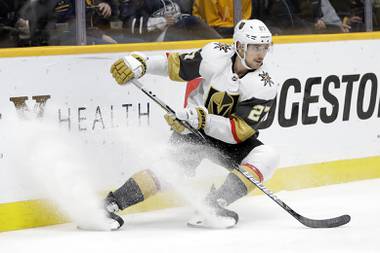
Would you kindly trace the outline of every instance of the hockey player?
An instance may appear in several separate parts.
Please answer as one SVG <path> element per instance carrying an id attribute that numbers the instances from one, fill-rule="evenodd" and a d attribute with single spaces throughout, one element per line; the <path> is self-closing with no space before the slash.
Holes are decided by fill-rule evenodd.
<path id="1" fill-rule="evenodd" d="M 211 146 L 219 150 L 225 168 L 232 168 L 231 161 L 242 166 L 254 177 L 261 182 L 270 179 L 278 163 L 278 155 L 274 149 L 258 140 L 258 127 L 268 113 L 277 93 L 277 84 L 271 79 L 270 70 L 264 65 L 264 59 L 272 44 L 272 36 L 266 25 L 259 20 L 241 20 L 234 28 L 233 45 L 218 43 L 210 43 L 201 49 L 188 53 L 172 53 L 167 57 L 163 55 L 159 56 L 147 57 L 140 53 L 133 53 L 118 60 L 111 66 L 111 72 L 118 84 L 123 85 L 135 78 L 139 78 L 147 73 L 152 74 L 165 75 L 176 81 L 188 81 L 201 77 L 203 81 L 189 94 L 187 107 L 177 111 L 175 115 L 167 114 L 165 118 L 167 122 L 174 131 L 172 138 L 173 145 L 180 143 L 188 143 Z M 123 224 L 123 220 L 114 213 L 145 200 L 160 190 L 160 183 L 153 171 L 145 170 L 137 173 L 127 180 L 125 184 L 113 192 L 109 193 L 105 201 L 105 207 L 111 217 L 119 222 L 116 228 Z M 205 199 L 210 212 L 217 218 L 223 218 L 223 227 L 233 227 L 238 221 L 238 214 L 225 208 L 230 204 L 246 195 L 254 188 L 252 183 L 238 172 L 233 169 L 227 176 L 223 184 L 217 189 L 212 189 Z M 178 120 L 185 121 L 205 135 L 207 142 L 201 140 L 182 126 Z M 188 224 L 195 226 L 207 226 L 211 224 L 207 217 L 192 221 Z M 201 157 L 207 157 L 207 154 L 197 154 Z M 192 162 L 191 166 L 198 166 Z"/>

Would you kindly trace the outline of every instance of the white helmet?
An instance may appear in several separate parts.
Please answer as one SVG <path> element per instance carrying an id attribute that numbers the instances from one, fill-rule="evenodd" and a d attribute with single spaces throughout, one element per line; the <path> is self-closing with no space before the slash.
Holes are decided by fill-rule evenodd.
<path id="1" fill-rule="evenodd" d="M 272 35 L 266 25 L 261 21 L 257 19 L 251 19 L 249 20 L 241 20 L 235 27 L 233 37 L 234 48 L 242 63 L 247 69 L 252 69 L 247 66 L 245 59 L 246 55 L 247 47 L 250 44 L 267 44 L 272 45 Z M 244 55 L 242 58 L 237 51 L 237 41 L 244 47 Z"/>

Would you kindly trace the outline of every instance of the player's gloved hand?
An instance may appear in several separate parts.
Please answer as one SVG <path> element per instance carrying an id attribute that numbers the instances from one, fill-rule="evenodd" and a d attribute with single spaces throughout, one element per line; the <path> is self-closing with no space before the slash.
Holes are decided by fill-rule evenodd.
<path id="1" fill-rule="evenodd" d="M 168 124 L 172 129 L 178 133 L 182 134 L 186 134 L 190 132 L 190 131 L 183 126 L 180 121 L 185 121 L 189 123 L 193 128 L 198 129 L 203 129 L 206 127 L 207 115 L 207 109 L 203 107 L 189 107 L 176 112 L 176 115 L 170 114 L 163 115 Z"/>
<path id="2" fill-rule="evenodd" d="M 145 74 L 147 69 L 146 60 L 147 60 L 146 56 L 140 53 L 135 52 L 123 58 L 119 59 L 112 64 L 110 71 L 112 75 L 118 84 L 122 85 L 135 78 L 139 78 Z"/>

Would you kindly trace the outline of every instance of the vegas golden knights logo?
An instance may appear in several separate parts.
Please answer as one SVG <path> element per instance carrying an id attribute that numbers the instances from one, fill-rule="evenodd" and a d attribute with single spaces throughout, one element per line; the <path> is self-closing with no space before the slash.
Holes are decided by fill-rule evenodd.
<path id="1" fill-rule="evenodd" d="M 238 94 L 230 94 L 226 92 L 217 90 L 212 87 L 211 87 L 205 104 L 208 109 L 208 112 L 212 114 L 219 115 L 224 117 L 228 117 L 234 110 L 238 100 L 239 96 Z"/>

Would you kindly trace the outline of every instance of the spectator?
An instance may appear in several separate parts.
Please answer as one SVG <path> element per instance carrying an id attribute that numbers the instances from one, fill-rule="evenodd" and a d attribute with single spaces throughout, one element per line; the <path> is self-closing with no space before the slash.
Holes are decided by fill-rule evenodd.
<path id="1" fill-rule="evenodd" d="M 283 20 L 277 20 L 277 24 L 281 24 L 281 28 L 291 27 L 292 31 L 291 33 L 310 33 L 317 32 L 315 33 L 334 32 L 348 32 L 348 26 L 342 23 L 335 11 L 334 7 L 330 4 L 329 0 L 273 0 L 274 6 L 283 4 L 282 12 L 271 11 L 272 16 L 276 17 L 286 17 L 287 12 L 290 22 L 283 18 Z"/>
<path id="2" fill-rule="evenodd" d="M 214 28 L 222 37 L 227 38 L 232 38 L 234 23 L 234 5 L 233 0 L 195 0 L 193 6 L 193 15 L 199 17 L 203 20 L 210 26 Z M 242 0 L 242 19 L 250 19 L 252 12 L 252 0 Z"/>
<path id="3" fill-rule="evenodd" d="M 319 33 L 324 32 L 349 32 L 353 31 L 355 32 L 360 31 L 364 32 L 366 28 L 364 22 L 364 0 L 300 0 L 299 3 L 301 7 L 301 12 L 304 18 L 308 20 L 307 16 L 312 17 L 312 21 L 314 24 L 315 31 Z M 379 26 L 380 16 L 380 0 L 373 0 L 373 23 L 374 27 Z M 290 0 L 293 2 L 299 2 L 296 0 Z M 312 11 L 310 11 L 310 6 L 312 6 Z"/>
<path id="4" fill-rule="evenodd" d="M 326 25 L 321 18 L 323 17 L 321 5 L 321 0 L 295 0 L 299 7 L 299 14 L 300 18 L 301 18 L 307 22 L 312 25 L 313 29 L 318 31 L 323 29 L 327 26 Z"/>
<path id="5" fill-rule="evenodd" d="M 351 32 L 366 32 L 365 17 L 365 11 L 364 13 L 365 5 L 365 0 L 330 0 L 331 4 L 333 5 L 336 10 L 338 15 L 342 20 L 343 24 L 347 26 Z M 380 0 L 373 0 L 373 26 L 374 30 L 379 29 L 380 21 Z"/>
<path id="6" fill-rule="evenodd" d="M 25 4 L 20 10 L 19 14 L 22 19 L 27 21 L 29 27 L 30 35 L 29 39 L 24 41 L 20 46 L 40 46 L 49 45 L 50 33 L 55 23 L 52 22 L 54 18 L 54 8 L 55 4 L 62 5 L 61 12 L 58 14 L 66 13 L 72 6 L 68 4 L 66 6 L 67 1 L 60 1 L 38 0 L 28 0 Z M 72 15 L 75 16 L 74 9 Z"/>
<path id="7" fill-rule="evenodd" d="M 0 0 L 0 47 L 12 47 L 16 46 L 19 40 L 30 35 L 28 33 L 29 30 L 27 21 L 20 18 L 18 12 L 24 4 L 26 0 Z"/>
<path id="8" fill-rule="evenodd" d="M 118 42 L 110 36 L 105 33 L 105 31 L 108 27 L 111 19 L 112 13 L 113 8 L 110 6 L 113 6 L 113 2 L 110 0 L 86 0 L 86 13 L 87 35 L 90 40 L 88 44 L 105 44 L 103 43 L 111 44 L 115 44 Z"/>
<path id="9" fill-rule="evenodd" d="M 181 11 L 183 14 L 187 14 L 192 15 L 192 8 L 194 1 L 195 0 L 174 0 L 174 2 L 178 4 L 180 6 L 181 10 Z"/>
<path id="10" fill-rule="evenodd" d="M 323 16 L 321 19 L 326 25 L 326 28 L 325 32 L 333 33 L 342 32 L 346 33 L 350 32 L 351 27 L 347 24 L 342 22 L 341 18 L 338 16 L 334 8 L 331 4 L 329 0 L 322 0 L 321 4 Z"/>
<path id="11" fill-rule="evenodd" d="M 265 0 L 253 0 L 253 6 L 252 17 L 263 20 L 270 28 L 273 34 L 281 35 L 282 34 L 289 34 L 310 33 L 312 32 L 312 28 L 309 22 L 299 17 L 300 13 L 300 7 L 298 1 L 290 0 L 275 0 L 271 1 Z"/>
<path id="12" fill-rule="evenodd" d="M 373 3 L 374 20 L 374 30 L 380 30 L 380 0 L 374 0 Z"/>
<path id="13" fill-rule="evenodd" d="M 343 21 L 343 25 L 344 24 L 350 27 L 350 31 L 355 32 L 362 32 L 366 31 L 365 20 L 365 15 L 364 11 L 365 7 L 365 1 L 355 0 L 330 0 L 331 3 L 337 11 L 337 13 Z M 380 0 L 373 0 L 373 26 L 374 30 L 379 29 L 380 21 Z"/>
<path id="14" fill-rule="evenodd" d="M 17 7 L 15 5 L 16 2 L 11 0 L 0 0 L 0 24 L 3 26 L 14 26 L 17 20 L 17 14 L 16 16 L 17 11 Z"/>
<path id="15" fill-rule="evenodd" d="M 32 45 L 59 45 L 76 44 L 75 22 L 75 0 L 29 0 L 20 12 L 22 18 L 29 21 L 31 37 L 30 40 Z M 87 32 L 89 44 L 98 43 L 117 43 L 95 26 L 98 21 L 106 18 L 111 15 L 111 10 L 110 6 L 106 0 L 94 1 L 86 0 L 86 21 L 88 29 Z"/>
<path id="16" fill-rule="evenodd" d="M 198 18 L 182 12 L 179 5 L 171 0 L 120 0 L 119 8 L 120 18 L 123 22 L 125 27 L 125 35 L 120 40 L 124 42 L 143 41 L 167 41 L 180 40 L 203 39 L 219 38 L 219 35 Z"/>

